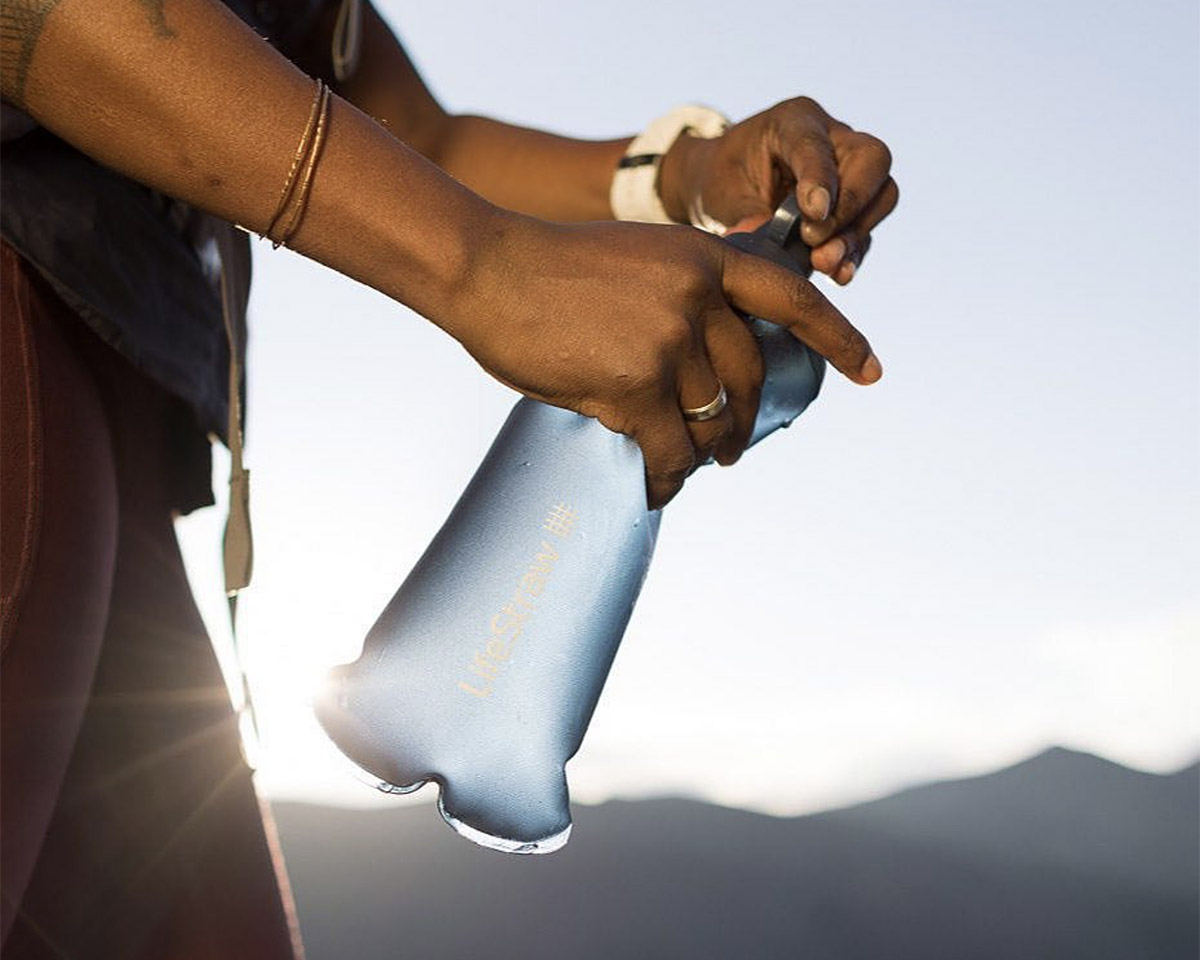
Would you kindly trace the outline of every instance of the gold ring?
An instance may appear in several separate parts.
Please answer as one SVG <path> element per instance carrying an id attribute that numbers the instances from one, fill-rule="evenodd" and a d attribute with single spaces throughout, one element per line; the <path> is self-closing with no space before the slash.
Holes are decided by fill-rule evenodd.
<path id="1" fill-rule="evenodd" d="M 716 418 L 722 413 L 727 405 L 727 396 L 724 386 L 720 385 L 717 395 L 709 402 L 701 407 L 693 408 L 682 408 L 682 415 L 686 421 L 695 422 L 702 422 Z"/>

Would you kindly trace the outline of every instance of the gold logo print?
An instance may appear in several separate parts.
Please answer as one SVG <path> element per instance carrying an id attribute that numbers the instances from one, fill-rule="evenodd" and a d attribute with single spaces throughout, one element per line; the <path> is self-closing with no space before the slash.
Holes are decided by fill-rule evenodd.
<path id="1" fill-rule="evenodd" d="M 469 681 L 459 679 L 457 686 L 466 693 L 481 699 L 491 697 L 495 681 L 512 656 L 515 643 L 533 615 L 537 599 L 544 591 L 550 576 L 561 555 L 549 540 L 543 540 L 538 551 L 517 582 L 512 598 L 489 620 L 489 637 L 482 650 L 477 650 L 465 669 L 472 675 Z M 549 511 L 540 528 L 560 540 L 568 539 L 578 519 L 578 513 L 567 504 L 558 503 Z"/>
<path id="2" fill-rule="evenodd" d="M 542 529 L 565 540 L 570 534 L 577 519 L 577 513 L 566 504 L 560 503 L 554 506 L 542 525 Z"/>

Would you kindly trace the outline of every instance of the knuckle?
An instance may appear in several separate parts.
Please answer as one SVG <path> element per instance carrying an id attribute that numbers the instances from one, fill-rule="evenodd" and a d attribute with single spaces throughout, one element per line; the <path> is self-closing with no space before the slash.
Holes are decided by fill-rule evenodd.
<path id="1" fill-rule="evenodd" d="M 859 133 L 863 151 L 869 155 L 876 166 L 884 170 L 890 170 L 893 160 L 891 150 L 883 140 L 869 133 Z"/>
<path id="2" fill-rule="evenodd" d="M 578 412 L 584 416 L 596 419 L 609 430 L 616 433 L 630 434 L 628 422 L 612 408 L 606 404 L 591 400 L 585 400 L 578 405 Z"/>
<path id="3" fill-rule="evenodd" d="M 661 367 L 672 367 L 680 355 L 689 349 L 694 341 L 693 329 L 686 319 L 678 314 L 665 316 L 659 323 L 656 335 L 657 354 Z"/>
<path id="4" fill-rule="evenodd" d="M 688 271 L 682 280 L 680 287 L 685 303 L 689 309 L 697 309 L 711 298 L 713 291 L 713 283 L 712 278 L 706 270 L 699 266 Z M 683 318 L 677 318 L 684 328 L 690 330 L 690 324 Z"/>
<path id="5" fill-rule="evenodd" d="M 811 97 L 803 95 L 784 102 L 785 104 L 806 112 L 815 112 L 824 115 L 825 111 L 817 101 Z"/>
<path id="6" fill-rule="evenodd" d="M 597 401 L 589 398 L 584 398 L 578 405 L 577 410 L 581 415 L 599 420 L 607 425 L 606 420 L 608 412 L 604 405 Z"/>
<path id="7" fill-rule="evenodd" d="M 693 228 L 681 228 L 688 230 L 687 243 L 676 250 L 668 265 L 670 289 L 674 292 L 670 300 L 685 316 L 680 316 L 678 311 L 671 319 L 688 327 L 687 315 L 701 307 L 712 299 L 714 290 L 719 289 L 719 278 L 724 255 L 724 245 L 716 238 Z"/>
<path id="8" fill-rule="evenodd" d="M 691 473 L 695 465 L 695 452 L 690 446 L 666 454 L 656 465 L 653 475 L 656 479 L 667 484 L 677 484 L 681 487 L 683 482 Z"/>

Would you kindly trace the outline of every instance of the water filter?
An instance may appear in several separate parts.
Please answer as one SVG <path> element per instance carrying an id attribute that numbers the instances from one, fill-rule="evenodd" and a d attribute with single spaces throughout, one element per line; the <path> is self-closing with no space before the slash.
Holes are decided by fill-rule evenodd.
<path id="1" fill-rule="evenodd" d="M 637 443 L 592 419 L 526 398 L 517 403 L 450 516 L 370 631 L 357 661 L 334 669 L 315 705 L 319 721 L 340 749 L 387 792 L 407 793 L 433 781 L 439 785 L 439 811 L 455 831 L 482 845 L 513 853 L 546 853 L 566 843 L 571 827 L 565 764 L 578 751 L 652 559 L 661 513 L 647 510 L 643 461 Z M 751 444 L 791 422 L 818 395 L 825 361 L 780 327 L 758 318 L 746 318 L 764 356 L 765 380 Z M 795 237 L 799 214 L 792 197 L 759 232 L 726 237 L 727 241 L 807 275 L 807 256 Z"/>

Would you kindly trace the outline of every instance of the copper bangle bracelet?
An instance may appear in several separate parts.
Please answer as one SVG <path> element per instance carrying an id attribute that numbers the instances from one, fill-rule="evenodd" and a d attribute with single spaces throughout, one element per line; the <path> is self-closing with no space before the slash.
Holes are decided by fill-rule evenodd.
<path id="1" fill-rule="evenodd" d="M 286 244 L 298 230 L 306 209 L 315 170 L 327 132 L 331 92 L 322 80 L 318 79 L 309 118 L 296 151 L 275 212 L 262 236 L 271 240 L 274 248 Z"/>

